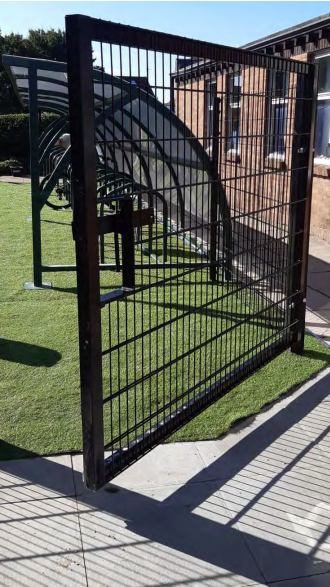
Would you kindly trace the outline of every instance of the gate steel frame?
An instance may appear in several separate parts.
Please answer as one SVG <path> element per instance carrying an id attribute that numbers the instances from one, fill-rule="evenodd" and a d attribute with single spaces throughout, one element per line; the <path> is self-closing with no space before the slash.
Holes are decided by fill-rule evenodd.
<path id="1" fill-rule="evenodd" d="M 291 347 L 294 352 L 301 352 L 303 347 L 307 265 L 312 174 L 312 165 L 317 84 L 317 68 L 308 63 L 290 61 L 241 50 L 126 26 L 78 15 L 66 16 L 67 57 L 74 206 L 74 230 L 76 246 L 81 392 L 84 463 L 84 478 L 88 488 L 97 489 L 183 424 L 187 422 L 284 349 Z M 96 153 L 95 149 L 94 98 L 92 51 L 92 41 L 180 55 L 198 55 L 200 59 L 233 63 L 239 63 L 245 66 L 284 70 L 294 73 L 298 80 L 298 95 L 301 99 L 301 108 L 296 109 L 294 125 L 292 182 L 290 201 L 290 234 L 289 253 L 291 257 L 287 295 L 289 314 L 290 336 L 276 341 L 258 352 L 199 394 L 196 400 L 188 402 L 137 442 L 132 442 L 127 450 L 120 455 L 120 462 L 105 458 L 102 376 L 101 308 L 112 299 L 112 293 L 100 297 L 100 286 L 98 238 Z M 125 298 L 125 287 L 121 295 Z M 211 242 L 216 237 L 211 235 Z"/>

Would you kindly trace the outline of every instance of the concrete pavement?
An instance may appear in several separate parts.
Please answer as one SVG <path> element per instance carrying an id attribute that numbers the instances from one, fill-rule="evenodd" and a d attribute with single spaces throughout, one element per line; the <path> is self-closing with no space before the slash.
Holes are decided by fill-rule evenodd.
<path id="1" fill-rule="evenodd" d="M 307 306 L 306 325 L 315 335 L 319 336 L 328 344 L 330 344 L 330 245 L 320 240 L 315 237 L 311 237 L 310 246 L 307 299 Z"/>

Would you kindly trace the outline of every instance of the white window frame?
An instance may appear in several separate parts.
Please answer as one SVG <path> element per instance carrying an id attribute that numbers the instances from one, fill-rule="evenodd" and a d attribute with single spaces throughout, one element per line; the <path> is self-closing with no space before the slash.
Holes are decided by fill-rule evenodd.
<path id="1" fill-rule="evenodd" d="M 206 120 L 206 150 L 209 154 L 212 149 L 212 138 L 213 116 L 213 97 L 217 95 L 217 77 L 213 77 L 206 80 L 206 95 L 207 101 L 205 110 Z M 215 91 L 210 88 L 215 87 Z"/>
<path id="2" fill-rule="evenodd" d="M 228 91 L 227 96 L 228 101 L 227 116 L 227 120 L 226 122 L 228 130 L 229 122 L 229 108 L 233 109 L 237 109 L 239 112 L 238 116 L 239 118 L 239 123 L 238 128 L 239 128 L 237 140 L 238 148 L 232 147 L 226 149 L 226 153 L 229 155 L 239 155 L 240 152 L 239 139 L 241 127 L 241 91 L 240 94 L 239 99 L 236 103 L 235 100 L 229 101 L 229 98 L 235 98 L 234 89 L 232 92 Z M 232 78 L 233 80 L 237 77 L 240 78 L 240 87 L 242 90 L 242 72 L 241 71 L 235 72 L 228 74 L 229 77 L 227 83 L 229 83 L 229 78 Z M 233 89 L 235 86 L 233 83 Z"/>
<path id="3" fill-rule="evenodd" d="M 273 77 L 272 77 L 269 84 L 270 99 L 269 102 L 269 122 L 267 142 L 267 159 L 275 159 L 281 161 L 285 161 L 286 150 L 285 137 L 283 137 L 284 147 L 284 152 L 276 151 L 272 151 L 270 146 L 270 142 L 274 139 L 271 138 L 274 137 L 275 117 L 273 114 L 275 110 L 274 106 L 279 105 L 287 106 L 289 102 L 288 97 L 272 97 L 272 92 L 276 90 L 276 85 L 274 89 Z M 289 92 L 289 73 L 284 71 L 279 73 L 288 76 L 288 82 L 287 86 Z M 275 70 L 271 70 L 271 75 L 274 76 Z M 286 118 L 286 127 L 287 125 L 287 116 Z"/>

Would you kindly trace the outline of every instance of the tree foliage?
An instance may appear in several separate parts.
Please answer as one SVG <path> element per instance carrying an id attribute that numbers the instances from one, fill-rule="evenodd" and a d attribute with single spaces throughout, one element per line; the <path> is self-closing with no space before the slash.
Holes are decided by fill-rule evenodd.
<path id="1" fill-rule="evenodd" d="M 5 161 L 11 158 L 17 159 L 27 167 L 29 163 L 29 115 L 26 113 L 21 113 L 15 114 L 0 115 L 0 163 L 3 159 Z M 58 115 L 53 113 L 43 112 L 39 119 L 39 132 L 41 133 Z"/>
<path id="2" fill-rule="evenodd" d="M 30 30 L 26 38 L 23 35 L 12 33 L 5 35 L 0 34 L 0 56 L 7 54 L 54 60 L 57 61 L 66 61 L 65 35 L 64 31 L 52 29 L 48 31 L 42 29 Z M 17 97 L 7 73 L 4 68 L 1 60 L 0 67 L 0 114 L 19 113 L 23 112 L 24 110 Z"/>

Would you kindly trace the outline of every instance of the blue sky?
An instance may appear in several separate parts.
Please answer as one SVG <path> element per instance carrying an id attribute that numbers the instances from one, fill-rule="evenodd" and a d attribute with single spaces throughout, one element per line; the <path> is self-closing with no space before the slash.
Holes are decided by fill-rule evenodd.
<path id="1" fill-rule="evenodd" d="M 330 12 L 330 2 L 190 2 L 61 2 L 28 2 L 0 2 L 0 27 L 2 34 L 13 32 L 26 34 L 29 28 L 64 28 L 64 18 L 66 14 L 79 13 L 114 21 L 185 36 L 227 45 L 238 46 L 308 19 Z"/>

